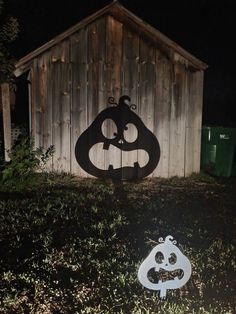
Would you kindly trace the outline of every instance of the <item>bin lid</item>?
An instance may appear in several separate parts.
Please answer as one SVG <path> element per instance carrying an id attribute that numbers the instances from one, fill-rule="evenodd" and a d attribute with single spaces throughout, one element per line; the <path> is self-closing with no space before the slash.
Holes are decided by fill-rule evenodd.
<path id="1" fill-rule="evenodd" d="M 233 145 L 236 145 L 236 128 L 229 127 L 215 126 L 203 126 L 202 129 L 202 137 L 203 141 L 218 143 L 222 141 L 227 142 Z"/>

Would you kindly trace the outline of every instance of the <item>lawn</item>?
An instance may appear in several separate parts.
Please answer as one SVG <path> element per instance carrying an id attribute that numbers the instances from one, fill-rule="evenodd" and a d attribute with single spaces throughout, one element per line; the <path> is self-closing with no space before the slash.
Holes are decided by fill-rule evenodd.
<path id="1" fill-rule="evenodd" d="M 183 313 L 226 313 L 231 314 L 236 313 L 235 304 L 235 272 L 236 268 L 235 253 L 235 222 L 236 188 L 235 179 L 219 180 L 200 176 L 184 179 L 174 178 L 168 179 L 148 179 L 136 182 L 126 182 L 122 183 L 89 179 L 81 180 L 64 175 L 65 176 L 49 176 L 34 188 L 17 191 L 6 190 L 2 185 L 0 196 L 0 313 L 35 313 L 39 314 L 56 313 L 107 313 L 141 314 L 162 313 L 166 314 Z M 164 238 L 171 234 L 177 242 L 178 246 L 191 262 L 192 268 L 192 275 L 186 285 L 179 289 L 167 291 L 167 297 L 163 300 L 159 298 L 159 292 L 151 291 L 141 286 L 137 278 L 138 269 L 141 263 L 156 244 L 160 236 Z"/>

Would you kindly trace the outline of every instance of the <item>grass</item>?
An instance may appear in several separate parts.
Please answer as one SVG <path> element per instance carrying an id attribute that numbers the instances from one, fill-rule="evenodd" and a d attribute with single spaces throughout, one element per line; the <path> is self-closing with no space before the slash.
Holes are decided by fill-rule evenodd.
<path id="1" fill-rule="evenodd" d="M 55 313 L 123 313 L 127 314 L 176 313 L 224 313 L 231 314 L 235 313 L 235 252 L 235 196 L 233 192 L 235 181 L 209 180 L 200 176 L 185 179 L 173 178 L 169 180 L 159 179 L 145 180 L 138 182 L 123 183 L 94 180 L 78 180 L 66 175 L 62 176 L 54 176 L 41 177 L 40 185 L 33 189 L 22 191 L 10 191 L 2 187 L 0 195 L 0 313 L 34 313 L 38 314 Z M 160 237 L 164 237 L 170 234 L 177 240 L 178 246 L 191 262 L 193 270 L 191 278 L 182 289 L 168 290 L 166 300 L 160 300 L 157 292 L 150 291 L 142 287 L 137 280 L 138 267 L 151 250 Z"/>

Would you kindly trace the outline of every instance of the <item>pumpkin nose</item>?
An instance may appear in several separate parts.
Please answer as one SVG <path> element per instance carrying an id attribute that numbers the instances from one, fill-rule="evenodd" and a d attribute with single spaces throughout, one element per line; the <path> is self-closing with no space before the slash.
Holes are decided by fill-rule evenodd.
<path id="1" fill-rule="evenodd" d="M 123 139 L 121 139 L 117 142 L 120 144 L 123 144 L 124 143 Z"/>

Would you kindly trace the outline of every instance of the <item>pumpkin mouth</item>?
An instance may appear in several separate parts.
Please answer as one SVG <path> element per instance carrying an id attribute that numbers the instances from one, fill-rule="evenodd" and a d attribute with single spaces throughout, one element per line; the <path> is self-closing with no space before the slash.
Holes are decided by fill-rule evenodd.
<path id="1" fill-rule="evenodd" d="M 180 280 L 182 279 L 184 275 L 184 271 L 181 269 L 177 269 L 173 271 L 168 271 L 164 269 L 160 268 L 156 269 L 157 268 L 151 268 L 148 273 L 148 279 L 153 283 L 159 283 L 168 281 L 173 280 Z"/>
<path id="2" fill-rule="evenodd" d="M 93 165 L 99 169 L 104 170 L 109 170 L 118 169 L 122 167 L 143 168 L 148 164 L 149 160 L 149 155 L 144 149 L 139 149 L 128 151 L 123 150 L 111 144 L 105 146 L 103 142 L 100 142 L 95 144 L 90 148 L 89 153 L 89 158 Z M 104 156 L 105 164 L 100 162 L 99 161 L 98 156 Z M 107 169 L 103 168 L 107 165 Z"/>

